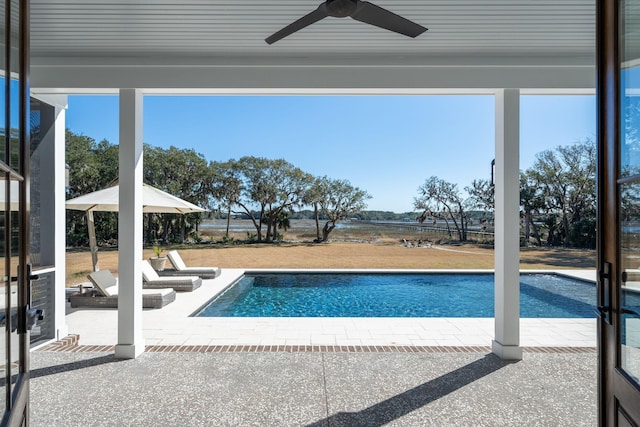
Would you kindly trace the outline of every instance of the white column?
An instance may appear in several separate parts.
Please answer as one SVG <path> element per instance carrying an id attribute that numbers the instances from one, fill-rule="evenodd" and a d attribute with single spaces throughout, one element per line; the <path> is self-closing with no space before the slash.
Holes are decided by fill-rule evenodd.
<path id="1" fill-rule="evenodd" d="M 519 305 L 520 299 L 519 276 L 519 127 L 520 120 L 519 109 L 519 89 L 504 89 L 497 92 L 495 98 L 495 118 L 496 122 L 495 133 L 495 154 L 496 158 L 495 171 L 495 338 L 492 344 L 493 353 L 503 359 L 514 360 L 522 359 L 519 334 L 520 314 Z"/>
<path id="2" fill-rule="evenodd" d="M 66 197 L 65 161 L 66 135 L 66 117 L 67 99 L 65 95 L 55 107 L 54 142 L 54 183 L 55 187 L 54 200 L 54 215 L 55 221 L 53 225 L 54 229 L 54 263 L 55 269 L 54 278 L 55 282 L 54 301 L 54 319 L 56 339 L 60 339 L 68 336 L 68 327 L 66 323 L 66 225 L 65 217 L 66 213 L 65 201 Z"/>
<path id="3" fill-rule="evenodd" d="M 118 342 L 115 349 L 115 357 L 120 358 L 135 358 L 144 352 L 144 343 L 142 331 L 142 274 L 141 270 L 143 225 L 142 210 L 143 147 L 142 136 L 142 92 L 134 89 L 120 89 L 119 100 L 119 202 L 118 231 L 118 271 L 119 275 L 118 308 Z"/>

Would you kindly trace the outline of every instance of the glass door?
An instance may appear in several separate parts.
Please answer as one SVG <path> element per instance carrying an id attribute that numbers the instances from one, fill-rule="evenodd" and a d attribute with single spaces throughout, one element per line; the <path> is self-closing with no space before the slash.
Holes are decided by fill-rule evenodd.
<path id="1" fill-rule="evenodd" d="M 599 0 L 598 5 L 598 65 L 597 74 L 598 122 L 598 307 L 600 314 L 598 323 L 599 339 L 599 420 L 601 425 L 616 426 L 640 426 L 640 320 L 640 0 Z"/>
<path id="2" fill-rule="evenodd" d="M 0 402 L 3 408 L 0 424 L 9 426 L 28 425 L 29 357 L 28 327 L 30 295 L 29 283 L 30 273 L 28 264 L 29 254 L 28 228 L 29 206 L 29 176 L 28 97 L 29 92 L 27 75 L 28 67 L 28 0 L 1 0 L 0 5 L 0 45 L 3 49 L 0 53 L 0 329 Z"/>

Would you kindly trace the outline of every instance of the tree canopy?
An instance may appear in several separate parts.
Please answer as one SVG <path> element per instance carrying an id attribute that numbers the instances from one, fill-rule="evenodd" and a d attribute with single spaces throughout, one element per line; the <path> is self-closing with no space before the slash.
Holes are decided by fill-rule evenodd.
<path id="1" fill-rule="evenodd" d="M 69 186 L 67 190 L 67 198 L 72 198 L 105 188 L 114 183 L 118 175 L 118 147 L 110 144 L 105 140 L 97 143 L 93 138 L 83 135 L 77 135 L 67 129 L 66 134 L 66 162 L 69 166 Z M 87 222 L 86 216 L 83 212 L 75 211 L 67 211 L 67 244 L 71 246 L 80 245 L 84 246 L 88 245 Z M 114 213 L 102 212 L 95 215 L 96 237 L 100 242 L 111 242 L 117 240 L 117 218 Z"/>
<path id="2" fill-rule="evenodd" d="M 317 237 L 316 242 L 326 242 L 330 234 L 335 228 L 338 221 L 347 219 L 366 208 L 366 200 L 372 197 L 367 192 L 351 185 L 348 180 L 332 179 L 325 177 L 317 178 L 311 190 L 313 203 L 317 204 L 326 221 L 320 234 L 318 221 L 316 219 Z"/>
<path id="3" fill-rule="evenodd" d="M 277 159 L 273 160 L 259 157 L 246 156 L 237 161 L 233 160 L 226 163 L 227 167 L 232 171 L 226 174 L 235 178 L 239 184 L 237 195 L 239 195 L 233 203 L 241 209 L 235 213 L 243 213 L 251 219 L 256 229 L 257 241 L 271 241 L 277 238 L 277 228 L 279 221 L 285 213 L 303 205 L 304 195 L 313 180 L 312 176 L 283 159 Z M 217 189 L 223 186 L 223 182 L 219 182 L 214 185 Z M 263 234 L 263 224 L 267 226 Z M 224 178 L 225 172 L 218 176 Z"/>
<path id="4" fill-rule="evenodd" d="M 588 139 L 582 142 L 539 152 L 533 165 L 520 173 L 520 196 L 521 216 L 524 232 L 524 241 L 527 245 L 532 235 L 536 245 L 543 245 L 542 228 L 546 236 L 545 244 L 555 246 L 565 246 L 595 248 L 596 200 L 596 148 L 593 140 Z M 467 240 L 467 227 L 470 209 L 479 209 L 485 217 L 492 217 L 494 209 L 494 195 L 493 186 L 488 180 L 473 180 L 471 186 L 465 187 L 466 195 L 457 189 L 457 185 L 433 176 L 418 188 L 418 195 L 414 201 L 414 207 L 423 211 L 418 220 L 423 221 L 428 217 L 443 219 L 450 230 L 451 223 L 459 241 Z"/>
<path id="5" fill-rule="evenodd" d="M 426 217 L 430 216 L 443 219 L 446 223 L 448 229 L 450 229 L 450 221 L 452 222 L 456 232 L 460 241 L 467 241 L 467 222 L 468 216 L 466 206 L 468 203 L 461 192 L 458 190 L 457 185 L 446 181 L 435 176 L 432 176 L 425 181 L 425 183 L 418 188 L 418 197 L 415 198 L 414 203 L 415 208 L 423 211 L 423 214 L 419 217 L 419 221 L 423 222 Z"/>
<path id="6" fill-rule="evenodd" d="M 193 149 L 182 149 L 172 146 L 167 149 L 145 144 L 143 154 L 143 178 L 146 183 L 204 208 L 223 212 L 229 221 L 232 214 L 240 214 L 250 219 L 256 228 L 255 241 L 274 241 L 281 237 L 280 231 L 288 228 L 290 214 L 307 206 L 316 206 L 326 222 L 323 242 L 339 221 L 365 208 L 364 200 L 369 197 L 366 192 L 350 185 L 347 180 L 333 180 L 326 177 L 316 178 L 285 160 L 248 156 L 223 162 L 209 162 Z M 67 162 L 70 168 L 70 185 L 67 196 L 71 198 L 101 189 L 115 182 L 118 176 L 118 147 L 105 141 L 97 143 L 91 138 L 67 130 Z M 203 218 L 201 213 L 184 215 L 172 214 L 145 214 L 145 238 L 148 243 L 184 242 L 188 239 L 198 240 L 198 226 Z M 68 245 L 86 245 L 88 240 L 84 215 L 80 213 L 72 213 L 68 218 Z M 114 213 L 99 213 L 100 222 L 98 240 L 102 244 L 117 240 L 117 221 Z M 318 189 L 317 182 L 323 182 L 322 191 L 315 198 L 310 195 Z M 227 221 L 227 239 L 229 226 Z"/>
<path id="7" fill-rule="evenodd" d="M 204 208 L 219 212 L 228 219 L 226 235 L 229 239 L 229 222 L 232 215 L 240 215 L 252 221 L 256 232 L 247 239 L 260 241 L 279 241 L 291 218 L 298 217 L 307 207 L 316 223 L 316 242 L 326 242 L 339 221 L 351 218 L 366 220 L 395 218 L 399 215 L 403 220 L 411 215 L 377 211 L 364 211 L 369 194 L 346 180 L 327 177 L 315 177 L 285 160 L 250 156 L 220 162 L 207 160 L 193 149 L 183 149 L 172 146 L 167 149 L 144 144 L 144 182 Z M 533 165 L 520 173 L 520 200 L 524 243 L 586 247 L 595 247 L 595 177 L 596 143 L 588 139 L 582 142 L 538 153 Z M 466 241 L 472 219 L 479 219 L 486 224 L 491 224 L 494 210 L 494 186 L 489 180 L 476 179 L 462 190 L 456 184 L 432 175 L 419 188 L 413 204 L 420 213 L 418 219 L 421 223 L 430 217 L 445 222 L 451 239 Z M 87 136 L 66 131 L 66 160 L 70 168 L 70 186 L 66 192 L 69 199 L 112 185 L 118 178 L 118 147 L 105 140 L 98 142 Z M 148 243 L 197 241 L 203 214 L 146 214 L 145 219 L 145 238 Z M 86 217 L 83 213 L 70 211 L 67 216 L 67 244 L 72 246 L 88 244 Z M 114 213 L 98 213 L 96 217 L 97 238 L 100 244 L 115 243 L 117 237 L 117 220 Z M 627 107 L 640 109 L 640 104 Z"/>

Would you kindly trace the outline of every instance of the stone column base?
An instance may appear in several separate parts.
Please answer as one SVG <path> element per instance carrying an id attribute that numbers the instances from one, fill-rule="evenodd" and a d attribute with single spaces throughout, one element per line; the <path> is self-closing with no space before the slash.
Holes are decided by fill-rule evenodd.
<path id="1" fill-rule="evenodd" d="M 523 355 L 522 347 L 513 345 L 504 345 L 494 340 L 492 342 L 492 352 L 502 359 L 505 360 L 522 360 L 522 353 Z"/>
<path id="2" fill-rule="evenodd" d="M 117 344 L 115 347 L 115 352 L 114 354 L 116 358 L 121 359 L 134 359 L 144 353 L 145 347 L 144 342 L 139 344 Z"/>

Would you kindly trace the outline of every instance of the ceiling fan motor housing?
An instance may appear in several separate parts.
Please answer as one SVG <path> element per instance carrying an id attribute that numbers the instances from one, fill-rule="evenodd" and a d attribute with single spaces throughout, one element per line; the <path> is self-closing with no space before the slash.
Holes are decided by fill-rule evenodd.
<path id="1" fill-rule="evenodd" d="M 326 0 L 326 6 L 327 12 L 329 16 L 342 18 L 351 16 L 355 11 L 357 7 L 357 3 L 356 0 Z"/>

